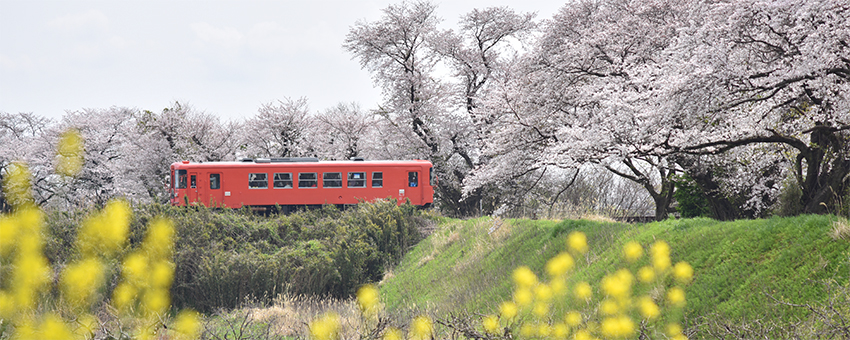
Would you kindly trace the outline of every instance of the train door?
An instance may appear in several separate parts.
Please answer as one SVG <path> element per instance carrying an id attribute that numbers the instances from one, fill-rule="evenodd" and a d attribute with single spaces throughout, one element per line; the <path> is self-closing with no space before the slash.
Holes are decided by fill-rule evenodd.
<path id="1" fill-rule="evenodd" d="M 198 196 L 199 198 L 198 192 L 199 182 L 198 184 L 199 173 L 190 171 L 189 174 L 189 187 L 187 191 L 188 199 L 189 202 L 192 203 L 198 202 Z"/>
<path id="2" fill-rule="evenodd" d="M 221 173 L 209 173 L 208 201 L 202 202 L 209 207 L 223 207 L 223 195 L 221 187 Z"/>
<path id="3" fill-rule="evenodd" d="M 422 204 L 422 193 L 420 180 L 421 176 L 419 171 L 413 170 L 407 170 L 407 180 L 406 184 L 408 192 L 407 197 L 410 199 L 412 204 L 418 205 Z"/>

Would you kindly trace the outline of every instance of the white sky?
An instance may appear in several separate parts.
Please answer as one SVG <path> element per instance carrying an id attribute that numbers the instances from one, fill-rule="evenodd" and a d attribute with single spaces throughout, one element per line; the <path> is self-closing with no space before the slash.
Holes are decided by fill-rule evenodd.
<path id="1" fill-rule="evenodd" d="M 255 115 L 260 105 L 281 99 L 306 97 L 312 111 L 322 111 L 341 102 L 357 102 L 365 109 L 374 108 L 381 100 L 381 92 L 374 87 L 370 74 L 341 47 L 349 28 L 358 20 L 377 21 L 387 6 L 401 1 L 377 0 L 328 1 L 286 0 L 150 1 L 132 0 L 84 1 L 0 0 L 0 111 L 10 113 L 29 112 L 58 120 L 67 110 L 123 106 L 158 112 L 176 100 L 226 120 L 239 120 Z M 437 14 L 444 19 L 443 28 L 455 28 L 459 17 L 475 8 L 506 6 L 521 12 L 538 12 L 537 19 L 550 19 L 566 0 L 468 0 L 460 1 L 432 0 L 438 4 Z"/>

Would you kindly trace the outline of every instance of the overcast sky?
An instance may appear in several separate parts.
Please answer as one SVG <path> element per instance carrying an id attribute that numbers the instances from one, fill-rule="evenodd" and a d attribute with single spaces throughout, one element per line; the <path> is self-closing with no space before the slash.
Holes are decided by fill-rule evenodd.
<path id="1" fill-rule="evenodd" d="M 342 102 L 357 102 L 366 110 L 381 102 L 381 92 L 374 87 L 371 77 L 341 46 L 350 27 L 360 20 L 377 21 L 387 6 L 401 1 L 305 1 L 235 1 L 141 1 L 127 0 L 93 1 L 67 0 L 62 1 L 0 0 L 0 111 L 10 113 L 29 112 L 59 120 L 66 110 L 120 106 L 159 111 L 177 101 L 188 103 L 195 109 L 216 115 L 225 120 L 239 120 L 255 115 L 260 105 L 281 99 L 306 97 L 312 111 L 321 111 Z M 459 17 L 475 8 L 506 6 L 522 12 L 538 12 L 538 19 L 548 19 L 563 5 L 564 1 L 518 0 L 438 1 L 437 14 L 444 19 L 443 28 L 455 28 Z"/>

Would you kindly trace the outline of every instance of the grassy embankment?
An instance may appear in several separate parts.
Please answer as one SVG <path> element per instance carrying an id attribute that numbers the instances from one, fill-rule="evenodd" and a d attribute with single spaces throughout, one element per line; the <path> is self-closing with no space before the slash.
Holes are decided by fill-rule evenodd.
<path id="1" fill-rule="evenodd" d="M 670 243 L 673 262 L 686 261 L 694 267 L 694 281 L 686 288 L 687 296 L 684 325 L 696 337 L 710 336 L 716 332 L 737 332 L 755 337 L 760 331 L 769 334 L 805 334 L 803 327 L 815 332 L 825 331 L 825 319 L 807 308 L 789 304 L 826 306 L 831 298 L 847 299 L 848 277 L 850 273 L 850 241 L 832 238 L 833 230 L 838 225 L 848 228 L 846 219 L 839 222 L 832 216 L 799 216 L 801 217 L 721 222 L 708 219 L 685 219 L 633 225 L 601 221 L 561 221 L 500 220 L 486 217 L 467 221 L 447 220 L 429 237 L 417 245 L 383 281 L 380 287 L 388 312 L 406 314 L 410 309 L 425 310 L 437 316 L 453 313 L 498 313 L 499 303 L 510 299 L 512 290 L 511 272 L 518 266 L 527 265 L 543 279 L 545 262 L 566 248 L 564 240 L 571 230 L 587 233 L 590 250 L 570 277 L 571 282 L 586 281 L 597 287 L 602 277 L 623 267 L 636 268 L 621 259 L 622 246 L 629 241 L 637 241 L 646 247 L 658 239 Z M 850 317 L 849 307 L 839 305 L 838 312 Z"/>

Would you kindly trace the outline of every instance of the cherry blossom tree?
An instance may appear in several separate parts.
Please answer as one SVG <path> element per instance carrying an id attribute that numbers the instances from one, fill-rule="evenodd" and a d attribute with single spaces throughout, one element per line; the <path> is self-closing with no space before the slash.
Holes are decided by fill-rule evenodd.
<path id="1" fill-rule="evenodd" d="M 689 33 L 678 42 L 669 69 L 670 78 L 679 80 L 670 85 L 670 104 L 679 114 L 673 119 L 680 124 L 670 124 L 676 135 L 669 144 L 678 152 L 693 154 L 721 154 L 742 146 L 761 144 L 777 145 L 793 155 L 793 173 L 800 191 L 803 212 L 826 212 L 850 189 L 850 108 L 850 21 L 850 3 L 830 1 L 793 1 L 771 2 L 743 0 L 734 2 L 706 4 L 702 10 L 691 12 L 690 25 L 682 28 Z"/>
<path id="2" fill-rule="evenodd" d="M 242 153 L 247 157 L 256 158 L 279 157 L 295 157 L 316 156 L 309 142 L 309 135 L 314 128 L 314 121 L 311 117 L 306 97 L 295 100 L 287 98 L 275 102 L 270 102 L 261 106 L 256 115 L 246 120 L 242 129 L 241 139 L 245 149 Z"/>
<path id="3" fill-rule="evenodd" d="M 33 183 L 34 197 L 37 203 L 42 204 L 52 197 L 53 193 L 51 186 L 44 180 L 51 171 L 50 167 L 51 155 L 49 151 L 49 141 L 45 136 L 52 122 L 46 118 L 29 113 L 10 114 L 5 112 L 0 112 L 0 184 L 14 162 L 23 162 L 29 164 L 29 168 L 34 178 Z M 10 208 L 6 202 L 4 194 L 0 190 L 0 211 L 5 211 Z"/>
<path id="4" fill-rule="evenodd" d="M 339 103 L 337 106 L 330 108 L 315 116 L 316 123 L 313 144 L 317 154 L 321 159 L 338 160 L 347 160 L 355 157 L 374 158 L 378 156 L 370 142 L 374 140 L 378 132 L 376 128 L 377 117 L 362 110 L 357 103 Z"/>

